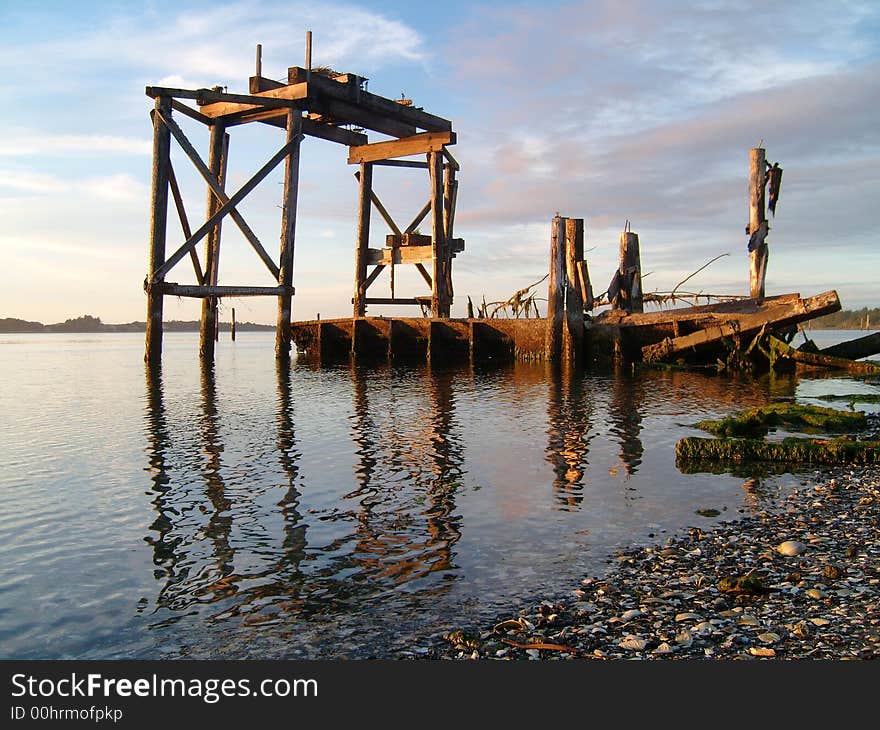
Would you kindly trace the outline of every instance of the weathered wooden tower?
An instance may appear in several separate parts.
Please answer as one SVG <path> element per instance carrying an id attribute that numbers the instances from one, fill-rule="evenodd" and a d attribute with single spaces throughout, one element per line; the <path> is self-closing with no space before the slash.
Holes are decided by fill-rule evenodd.
<path id="1" fill-rule="evenodd" d="M 290 67 L 286 84 L 262 76 L 261 47 L 257 47 L 256 73 L 249 81 L 249 94 L 227 93 L 220 88 L 191 90 L 148 86 L 145 93 L 156 101 L 151 114 L 154 129 L 149 270 L 144 285 L 148 301 L 145 361 L 157 364 L 161 359 L 163 324 L 163 299 L 166 295 L 202 298 L 200 356 L 213 361 L 218 302 L 221 297 L 276 296 L 278 301 L 275 357 L 288 359 L 291 346 L 291 312 L 300 144 L 305 135 L 349 146 L 348 164 L 357 164 L 360 190 L 355 258 L 354 317 L 364 317 L 368 305 L 417 304 L 437 318 L 448 318 L 453 297 L 452 258 L 465 247 L 463 240 L 453 238 L 458 164 L 446 147 L 457 142 L 450 121 L 416 108 L 407 100 L 394 100 L 369 93 L 364 77 L 311 68 L 310 34 L 307 38 L 307 67 Z M 285 129 L 286 143 L 232 196 L 224 189 L 231 127 L 254 122 Z M 399 229 L 372 189 L 375 166 L 394 166 L 427 170 L 430 182 L 428 203 L 405 229 Z M 285 166 L 279 260 L 273 260 L 236 207 L 284 160 Z M 275 286 L 219 285 L 220 224 L 227 215 L 234 221 L 276 282 Z M 208 186 L 207 219 L 195 231 L 191 229 L 170 157 L 172 136 L 195 167 Z M 404 264 L 415 265 L 430 288 L 430 295 L 408 299 L 394 297 L 394 266 Z M 210 131 L 208 159 L 204 161 L 173 117 L 174 111 L 207 126 Z M 166 255 L 168 193 L 171 192 L 186 240 L 170 255 Z M 383 249 L 369 249 L 370 213 L 374 205 L 392 230 Z M 168 274 L 186 256 L 191 258 L 197 284 L 187 285 L 167 281 Z M 385 268 L 391 270 L 391 298 L 368 298 L 367 290 Z M 416 234 L 417 227 L 430 213 L 431 235 Z M 370 143 L 365 130 L 388 136 L 387 140 Z M 205 238 L 204 260 L 200 260 L 196 247 Z M 414 155 L 426 155 L 424 160 L 398 159 Z M 181 101 L 195 100 L 196 108 Z"/>

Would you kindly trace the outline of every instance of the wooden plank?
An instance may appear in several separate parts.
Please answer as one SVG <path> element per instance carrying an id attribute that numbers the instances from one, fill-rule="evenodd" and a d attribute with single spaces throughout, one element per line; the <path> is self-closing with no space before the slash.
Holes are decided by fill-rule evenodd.
<path id="1" fill-rule="evenodd" d="M 156 273 L 160 278 L 164 278 L 168 271 L 186 255 L 190 249 L 196 245 L 204 237 L 214 224 L 233 209 L 287 156 L 293 147 L 294 143 L 288 143 L 283 147 L 254 174 L 225 204 L 188 239 L 178 249 L 160 268 Z M 299 144 L 298 139 L 295 144 Z"/>
<path id="2" fill-rule="evenodd" d="M 301 132 L 302 128 L 302 116 L 299 110 L 290 109 L 287 115 L 287 143 L 293 145 L 285 163 L 279 269 L 277 276 L 278 286 L 285 291 L 278 296 L 278 303 L 276 329 L 276 359 L 286 360 L 290 357 L 291 339 L 292 278 L 293 274 L 296 218 L 297 214 Z"/>
<path id="3" fill-rule="evenodd" d="M 654 362 L 687 349 L 718 342 L 723 338 L 754 333 L 764 327 L 772 330 L 786 327 L 824 315 L 839 311 L 841 305 L 837 293 L 833 290 L 795 302 L 768 307 L 764 312 L 732 316 L 728 322 L 710 326 L 690 334 L 674 338 L 667 338 L 659 343 L 642 347 L 642 358 L 647 362 Z"/>
<path id="4" fill-rule="evenodd" d="M 324 118 L 313 119 L 305 115 L 302 120 L 302 134 L 348 146 L 354 146 L 367 144 L 368 138 L 366 134 L 342 128 L 326 121 L 320 121 Z M 258 122 L 286 130 L 286 109 L 256 109 L 222 117 L 227 126 L 236 126 L 252 122 Z"/>
<path id="5" fill-rule="evenodd" d="M 770 336 L 769 341 L 771 351 L 775 358 L 788 358 L 799 364 L 815 367 L 846 370 L 853 374 L 873 374 L 880 373 L 880 368 L 877 364 L 840 357 L 827 355 L 822 352 L 817 353 L 797 350 L 777 338 Z"/>
<path id="6" fill-rule="evenodd" d="M 756 299 L 742 298 L 737 300 L 704 305 L 691 306 L 646 313 L 628 313 L 622 310 L 608 310 L 597 316 L 597 322 L 604 324 L 616 324 L 624 328 L 652 327 L 673 322 L 683 323 L 688 322 L 710 322 L 714 319 L 720 322 L 728 321 L 732 315 L 750 314 L 765 311 L 768 306 L 796 302 L 800 299 L 800 293 L 790 293 L 766 298 L 761 302 Z"/>
<path id="7" fill-rule="evenodd" d="M 275 286 L 202 285 L 184 285 L 172 282 L 162 282 L 157 285 L 159 291 L 167 295 L 196 298 L 242 297 L 247 296 L 278 296 L 287 294 L 291 295 L 295 292 L 293 287 Z"/>
<path id="8" fill-rule="evenodd" d="M 386 305 L 416 305 L 428 303 L 430 298 L 426 297 L 417 297 L 413 298 L 365 298 L 365 304 Z"/>
<path id="9" fill-rule="evenodd" d="M 432 152 L 441 152 L 446 144 L 455 144 L 456 134 L 451 132 L 427 132 L 396 140 L 379 142 L 350 148 L 348 160 L 348 164 L 358 164 L 362 162 L 369 162 Z"/>
<path id="10" fill-rule="evenodd" d="M 343 83 L 312 72 L 308 86 L 320 95 L 325 95 L 355 103 L 361 108 L 428 131 L 449 131 L 453 128 L 450 121 L 426 112 L 416 107 L 402 105 L 391 99 L 386 98 L 361 89 L 359 82 Z M 290 67 L 288 71 L 288 83 L 296 83 L 305 76 L 305 70 L 298 67 Z"/>
<path id="11" fill-rule="evenodd" d="M 821 354 L 829 357 L 840 358 L 846 358 L 852 360 L 856 360 L 874 355 L 880 352 L 880 332 L 878 332 L 821 349 Z"/>
<path id="12" fill-rule="evenodd" d="M 371 265 L 387 265 L 414 264 L 420 264 L 431 263 L 433 259 L 433 245 L 410 245 L 397 247 L 379 249 L 371 248 L 367 249 L 367 262 Z M 450 258 L 454 258 L 456 254 L 464 250 L 464 239 L 453 239 L 449 248 L 450 252 Z"/>
<path id="13" fill-rule="evenodd" d="M 386 245 L 388 248 L 404 246 L 430 246 L 431 242 L 431 236 L 422 234 L 406 233 L 401 234 L 390 234 L 386 236 Z"/>
<path id="14" fill-rule="evenodd" d="M 153 156 L 151 190 L 151 205 L 149 271 L 147 279 L 147 315 L 145 339 L 145 361 L 151 365 L 157 365 L 161 362 L 163 327 L 163 295 L 150 286 L 162 281 L 164 276 L 168 197 L 169 182 L 168 177 L 170 162 L 170 132 L 162 120 L 162 115 L 171 113 L 171 99 L 167 96 L 159 96 L 156 100 L 152 116 L 153 124 Z"/>
<path id="15" fill-rule="evenodd" d="M 222 203 L 227 203 L 229 199 L 222 187 L 214 171 L 206 165 L 186 136 L 174 120 L 169 118 L 165 121 L 175 138 L 208 185 L 216 198 Z M 229 214 L 272 275 L 277 279 L 278 275 L 278 268 L 246 221 L 236 209 L 232 208 Z M 206 260 L 206 270 L 210 268 L 210 264 Z"/>
<path id="16" fill-rule="evenodd" d="M 281 108 L 302 107 L 301 101 L 308 97 L 308 84 L 298 84 L 294 86 L 286 86 L 257 94 L 235 94 L 204 88 L 194 90 L 165 87 L 146 87 L 146 94 L 152 97 L 165 96 L 192 99 L 201 107 L 199 111 L 205 116 L 213 118 L 242 111 L 249 107 L 272 108 Z"/>

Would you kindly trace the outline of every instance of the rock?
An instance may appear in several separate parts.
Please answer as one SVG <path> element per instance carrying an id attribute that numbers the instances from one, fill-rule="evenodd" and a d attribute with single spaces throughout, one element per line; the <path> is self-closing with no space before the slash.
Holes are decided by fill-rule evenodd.
<path id="1" fill-rule="evenodd" d="M 767 644 L 771 644 L 776 643 L 781 640 L 781 635 L 771 632 L 765 632 L 756 636 L 760 642 Z"/>
<path id="2" fill-rule="evenodd" d="M 775 657 L 776 653 L 774 649 L 770 648 L 762 647 L 750 647 L 748 652 L 754 656 L 763 657 Z"/>
<path id="3" fill-rule="evenodd" d="M 777 548 L 777 552 L 788 557 L 793 557 L 801 554 L 807 550 L 807 546 L 803 543 L 793 540 L 788 540 L 779 544 Z"/>
<path id="4" fill-rule="evenodd" d="M 744 626 L 756 626 L 760 625 L 759 620 L 755 617 L 749 614 L 744 614 L 738 619 L 737 623 Z"/>
<path id="5" fill-rule="evenodd" d="M 626 611 L 620 616 L 621 621 L 628 622 L 643 616 L 644 614 L 641 610 L 635 609 L 630 610 Z"/>
<path id="6" fill-rule="evenodd" d="M 810 622 L 816 626 L 820 627 L 829 625 L 831 622 L 825 618 L 809 618 Z"/>
<path id="7" fill-rule="evenodd" d="M 825 594 L 821 590 L 813 588 L 806 591 L 805 594 L 809 597 L 815 599 L 820 599 L 824 598 Z"/>
<path id="8" fill-rule="evenodd" d="M 673 652 L 673 648 L 666 642 L 662 642 L 653 650 L 652 654 L 669 654 Z"/>
<path id="9" fill-rule="evenodd" d="M 619 647 L 632 651 L 643 651 L 647 644 L 646 640 L 636 637 L 631 636 L 626 638 L 618 643 Z"/>
<path id="10" fill-rule="evenodd" d="M 677 622 L 682 622 L 692 620 L 699 620 L 702 618 L 699 614 L 691 612 L 684 612 L 676 615 L 674 620 Z"/>

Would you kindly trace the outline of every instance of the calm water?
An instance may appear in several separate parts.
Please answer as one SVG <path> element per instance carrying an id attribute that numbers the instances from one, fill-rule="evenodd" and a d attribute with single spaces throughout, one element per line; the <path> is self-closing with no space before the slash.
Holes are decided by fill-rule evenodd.
<path id="1" fill-rule="evenodd" d="M 686 424 L 774 398 L 809 398 L 824 393 L 877 392 L 874 386 L 841 378 L 799 382 L 792 377 L 737 378 L 666 372 L 590 374 L 561 383 L 540 366 L 522 365 L 487 371 L 340 367 L 320 369 L 297 361 L 287 371 L 275 368 L 272 333 L 241 333 L 236 344 L 222 339 L 214 371 L 200 370 L 196 334 L 167 334 L 161 374 L 147 374 L 142 362 L 143 335 L 0 335 L 0 454 L 0 655 L 4 658 L 163 658 L 386 657 L 424 642 L 428 634 L 486 619 L 536 598 L 566 593 L 584 573 L 603 571 L 608 556 L 621 546 L 660 540 L 693 525 L 705 526 L 755 508 L 804 478 L 790 475 L 764 478 L 759 491 L 745 492 L 742 475 L 681 474 L 674 465 L 675 440 L 698 433 Z M 718 519 L 698 516 L 704 507 L 720 510 Z"/>

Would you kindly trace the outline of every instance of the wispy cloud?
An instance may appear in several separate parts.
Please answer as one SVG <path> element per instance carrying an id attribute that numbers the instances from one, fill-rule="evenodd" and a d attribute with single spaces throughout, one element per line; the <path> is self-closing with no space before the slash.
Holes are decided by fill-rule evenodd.
<path id="1" fill-rule="evenodd" d="M 108 135 L 80 135 L 44 133 L 33 131 L 0 131 L 0 157 L 15 157 L 56 154 L 61 153 L 79 153 L 91 155 L 149 155 L 153 149 L 150 139 Z"/>

